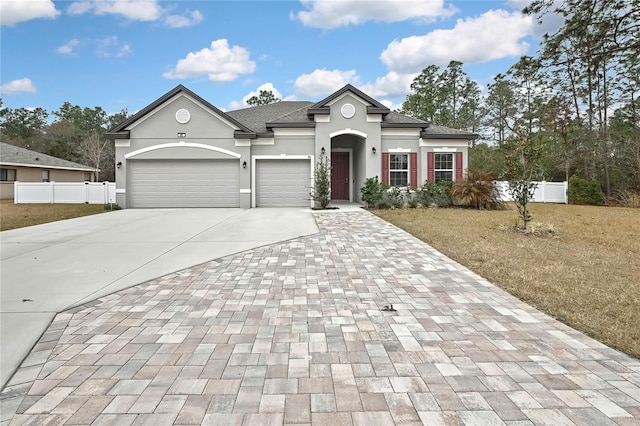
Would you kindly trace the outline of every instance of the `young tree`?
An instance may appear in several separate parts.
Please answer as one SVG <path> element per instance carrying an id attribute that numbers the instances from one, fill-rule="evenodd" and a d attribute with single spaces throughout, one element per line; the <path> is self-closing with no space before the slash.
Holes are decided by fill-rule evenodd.
<path id="1" fill-rule="evenodd" d="M 258 106 L 270 104 L 280 102 L 282 99 L 277 98 L 272 91 L 260 90 L 259 95 L 257 96 L 253 96 L 247 100 L 247 104 L 253 106 Z"/>
<path id="2" fill-rule="evenodd" d="M 315 201 L 316 205 L 323 209 L 327 208 L 329 206 L 331 199 L 331 170 L 328 159 L 325 155 L 322 155 L 320 159 L 316 164 L 316 167 L 314 173 L 314 186 L 311 192 L 311 198 Z"/>

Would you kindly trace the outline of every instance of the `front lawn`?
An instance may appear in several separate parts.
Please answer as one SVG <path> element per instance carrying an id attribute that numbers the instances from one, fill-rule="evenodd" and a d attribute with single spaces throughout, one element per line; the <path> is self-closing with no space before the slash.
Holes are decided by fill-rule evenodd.
<path id="1" fill-rule="evenodd" d="M 13 200 L 1 200 L 0 205 L 0 231 L 2 231 L 19 228 L 56 221 L 105 212 L 105 207 L 101 204 L 14 204 Z"/>
<path id="2" fill-rule="evenodd" d="M 522 300 L 604 343 L 640 359 L 640 209 L 532 203 L 533 222 L 554 230 L 555 236 L 544 234 L 540 236 L 519 234 L 508 230 L 515 224 L 517 213 L 513 205 L 504 211 L 483 211 L 460 209 L 426 209 L 372 210 L 373 213 L 407 231 Z"/>

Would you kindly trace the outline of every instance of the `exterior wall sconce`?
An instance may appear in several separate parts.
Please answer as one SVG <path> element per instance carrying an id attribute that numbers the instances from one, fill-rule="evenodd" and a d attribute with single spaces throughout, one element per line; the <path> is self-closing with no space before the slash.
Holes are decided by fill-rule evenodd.
<path id="1" fill-rule="evenodd" d="M 325 155 L 325 151 L 326 153 L 325 148 L 326 147 L 322 147 L 321 150 L 321 155 Z"/>
<path id="2" fill-rule="evenodd" d="M 186 133 L 182 132 L 178 133 L 177 132 L 177 137 L 180 138 L 186 138 Z"/>
<path id="3" fill-rule="evenodd" d="M 117 164 L 117 168 L 120 169 L 122 165 L 122 163 L 120 160 Z"/>
<path id="4" fill-rule="evenodd" d="M 242 164 L 242 166 L 245 170 L 247 166 L 247 162 L 245 160 Z"/>
<path id="5" fill-rule="evenodd" d="M 372 154 L 375 155 L 377 151 L 375 146 L 373 147 L 372 148 Z"/>

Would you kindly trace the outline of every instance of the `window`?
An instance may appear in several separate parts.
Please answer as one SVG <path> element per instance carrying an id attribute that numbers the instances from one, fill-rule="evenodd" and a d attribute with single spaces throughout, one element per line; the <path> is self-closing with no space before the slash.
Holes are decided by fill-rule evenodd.
<path id="1" fill-rule="evenodd" d="M 91 173 L 89 172 L 85 172 L 84 175 L 84 181 L 91 181 Z"/>
<path id="2" fill-rule="evenodd" d="M 390 160 L 389 169 L 390 177 L 389 182 L 390 186 L 407 186 L 409 183 L 409 165 L 408 154 L 390 154 Z"/>
<path id="3" fill-rule="evenodd" d="M 9 169 L 1 168 L 0 171 L 0 181 L 7 181 L 11 182 L 16 180 L 16 169 Z"/>
<path id="4" fill-rule="evenodd" d="M 42 173 L 42 182 L 49 182 L 50 177 L 49 170 L 43 170 Z"/>
<path id="5" fill-rule="evenodd" d="M 454 171 L 453 162 L 453 153 L 435 153 L 435 182 L 446 181 L 453 181 L 453 175 Z"/>

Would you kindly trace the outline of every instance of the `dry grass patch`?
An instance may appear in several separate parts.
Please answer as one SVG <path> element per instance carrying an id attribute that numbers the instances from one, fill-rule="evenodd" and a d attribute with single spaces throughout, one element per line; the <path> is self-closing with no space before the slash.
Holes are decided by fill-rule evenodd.
<path id="1" fill-rule="evenodd" d="M 513 206 L 503 211 L 483 211 L 456 209 L 380 210 L 373 213 L 409 232 L 480 275 L 524 301 L 577 329 L 636 358 L 640 358 L 640 213 L 637 209 L 549 204 L 530 204 L 534 221 L 541 223 L 542 228 L 551 228 L 554 232 L 541 235 L 516 233 L 506 230 L 514 225 L 517 214 Z"/>
<path id="2" fill-rule="evenodd" d="M 0 231 L 13 229 L 78 217 L 96 214 L 104 212 L 106 208 L 102 205 L 90 204 L 14 204 L 12 200 L 2 200 L 0 203 Z"/>

